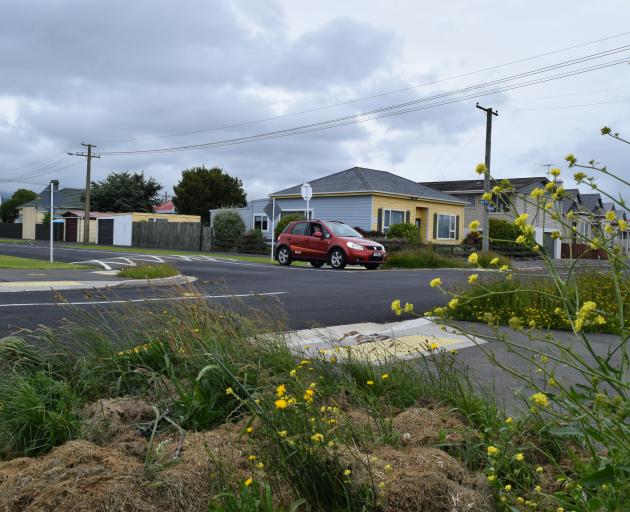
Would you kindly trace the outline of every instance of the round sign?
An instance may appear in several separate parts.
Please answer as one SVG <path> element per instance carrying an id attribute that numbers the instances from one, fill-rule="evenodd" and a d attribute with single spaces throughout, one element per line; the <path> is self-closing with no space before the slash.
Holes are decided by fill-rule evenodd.
<path id="1" fill-rule="evenodd" d="M 303 199 L 307 201 L 311 199 L 313 194 L 312 189 L 312 188 L 309 183 L 304 183 L 301 187 L 301 194 Z"/>

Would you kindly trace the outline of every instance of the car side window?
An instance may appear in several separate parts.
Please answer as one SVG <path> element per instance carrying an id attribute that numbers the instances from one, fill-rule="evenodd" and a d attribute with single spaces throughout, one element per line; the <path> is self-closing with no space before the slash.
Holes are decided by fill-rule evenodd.
<path id="1" fill-rule="evenodd" d="M 320 224 L 315 223 L 311 223 L 310 228 L 310 236 L 313 236 L 317 231 L 322 232 L 323 232 L 322 227 Z"/>
<path id="2" fill-rule="evenodd" d="M 308 231 L 308 223 L 304 222 L 300 222 L 300 223 L 295 224 L 291 232 L 291 234 L 296 235 L 305 235 Z"/>

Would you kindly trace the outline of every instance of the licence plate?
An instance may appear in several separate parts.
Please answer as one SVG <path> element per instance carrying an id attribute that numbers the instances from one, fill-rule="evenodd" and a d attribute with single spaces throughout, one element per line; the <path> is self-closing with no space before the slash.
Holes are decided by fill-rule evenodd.
<path id="1" fill-rule="evenodd" d="M 382 255 L 382 253 L 380 252 L 374 252 L 373 255 L 375 257 L 381 257 Z"/>

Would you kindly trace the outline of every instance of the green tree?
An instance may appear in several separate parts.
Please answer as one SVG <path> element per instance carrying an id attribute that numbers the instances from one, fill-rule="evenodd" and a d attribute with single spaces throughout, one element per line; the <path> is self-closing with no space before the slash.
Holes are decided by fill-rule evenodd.
<path id="1" fill-rule="evenodd" d="M 110 173 L 105 180 L 91 184 L 91 209 L 95 211 L 124 212 L 152 212 L 154 206 L 160 203 L 159 192 L 163 186 L 153 178 L 146 179 L 143 173 L 123 171 Z"/>
<path id="2" fill-rule="evenodd" d="M 219 168 L 208 169 L 203 166 L 190 168 L 183 171 L 180 181 L 174 188 L 175 195 L 173 202 L 179 213 L 186 214 L 199 215 L 207 222 L 209 218 L 209 210 L 221 208 L 234 208 L 246 206 L 246 195 L 243 189 L 241 180 L 229 175 Z"/>
<path id="3" fill-rule="evenodd" d="M 278 222 L 275 227 L 274 232 L 274 236 L 277 241 L 279 236 L 288 224 L 291 222 L 304 219 L 304 216 L 299 214 L 288 214 L 290 215 L 283 216 Z"/>
<path id="4" fill-rule="evenodd" d="M 36 192 L 26 189 L 19 189 L 14 192 L 10 199 L 4 202 L 0 208 L 0 217 L 3 222 L 10 222 L 14 221 L 18 214 L 17 208 L 27 202 L 34 200 L 37 196 Z"/>

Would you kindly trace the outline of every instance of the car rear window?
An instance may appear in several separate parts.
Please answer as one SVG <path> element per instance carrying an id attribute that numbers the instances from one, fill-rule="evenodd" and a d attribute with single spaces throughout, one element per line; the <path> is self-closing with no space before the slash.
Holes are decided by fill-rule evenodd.
<path id="1" fill-rule="evenodd" d="M 298 235 L 304 235 L 308 233 L 308 230 L 309 224 L 305 222 L 301 222 L 296 224 L 295 224 L 292 230 L 291 229 L 291 234 Z"/>

